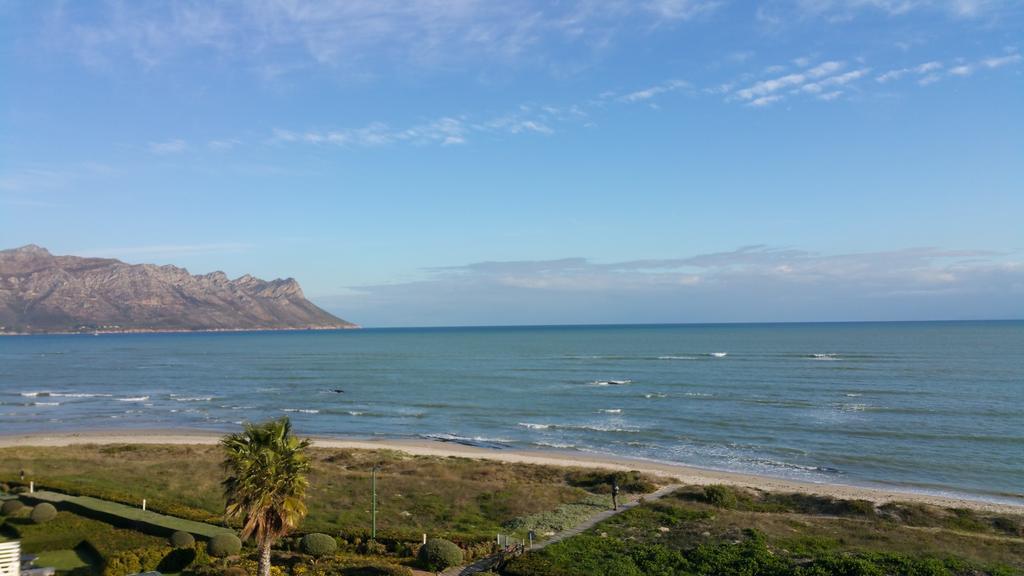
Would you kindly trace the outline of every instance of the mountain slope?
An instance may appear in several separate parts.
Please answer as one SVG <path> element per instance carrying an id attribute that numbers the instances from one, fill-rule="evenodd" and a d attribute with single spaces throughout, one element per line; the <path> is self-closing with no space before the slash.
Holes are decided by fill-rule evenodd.
<path id="1" fill-rule="evenodd" d="M 231 281 L 222 271 L 196 276 L 176 266 L 132 265 L 113 259 L 52 255 L 45 248 L 30 245 L 0 253 L 0 332 L 131 331 L 306 329 L 352 328 L 356 326 L 321 309 L 305 298 L 298 283 L 292 278 L 266 281 L 247 275 Z"/>

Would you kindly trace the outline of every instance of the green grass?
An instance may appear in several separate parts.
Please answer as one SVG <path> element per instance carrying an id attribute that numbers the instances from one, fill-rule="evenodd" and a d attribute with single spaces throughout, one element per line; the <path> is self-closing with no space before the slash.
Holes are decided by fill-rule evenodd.
<path id="1" fill-rule="evenodd" d="M 98 518 L 115 525 L 130 525 L 153 534 L 169 535 L 175 531 L 182 531 L 205 538 L 210 538 L 224 532 L 235 533 L 230 529 L 161 514 L 136 507 L 86 496 L 74 496 L 46 491 L 38 491 L 23 496 L 31 501 L 49 502 L 64 509 L 71 509 L 85 516 Z"/>
<path id="2" fill-rule="evenodd" d="M 77 569 L 96 566 L 98 563 L 96 558 L 88 554 L 83 546 L 77 549 L 67 550 L 58 550 L 43 552 L 39 553 L 38 558 L 35 564 L 38 567 L 51 567 L 60 572 L 68 572 Z"/>
<path id="3" fill-rule="evenodd" d="M 509 522 L 587 499 L 590 490 L 601 491 L 609 476 L 582 469 L 452 458 L 415 456 L 388 450 L 313 449 L 308 499 L 309 514 L 300 530 L 367 536 L 370 528 L 370 470 L 377 465 L 378 537 L 418 541 L 423 533 L 460 541 L 489 540 Z M 219 523 L 223 514 L 221 452 L 217 446 L 83 445 L 67 447 L 24 447 L 0 449 L 0 481 L 14 482 L 23 468 L 38 486 L 137 506 L 145 497 L 151 510 L 202 522 Z M 630 473 L 619 484 L 631 487 L 657 486 L 654 479 Z"/>
<path id="4" fill-rule="evenodd" d="M 896 503 L 877 510 L 858 501 L 847 501 L 796 494 L 776 494 L 733 489 L 687 487 L 661 500 L 647 503 L 603 522 L 580 536 L 571 538 L 513 562 L 507 573 L 512 576 L 611 576 L 689 574 L 808 576 L 842 575 L 857 576 L 881 576 L 889 574 L 909 574 L 917 576 L 966 576 L 1024 574 L 1024 538 L 1009 532 L 1020 523 L 1020 517 L 998 516 Z M 908 510 L 905 520 L 896 510 Z"/>

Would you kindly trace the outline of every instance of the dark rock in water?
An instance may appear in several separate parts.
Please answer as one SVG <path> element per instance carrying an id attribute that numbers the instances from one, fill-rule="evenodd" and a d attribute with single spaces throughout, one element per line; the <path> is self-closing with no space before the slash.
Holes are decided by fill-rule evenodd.
<path id="1" fill-rule="evenodd" d="M 247 275 L 231 281 L 222 271 L 193 276 L 184 268 L 148 264 L 132 265 L 114 259 L 51 255 L 45 248 L 31 245 L 0 252 L 0 333 L 169 331 L 310 329 L 354 328 L 358 327 L 321 309 L 306 299 L 298 283 L 292 278 L 266 281 Z"/>

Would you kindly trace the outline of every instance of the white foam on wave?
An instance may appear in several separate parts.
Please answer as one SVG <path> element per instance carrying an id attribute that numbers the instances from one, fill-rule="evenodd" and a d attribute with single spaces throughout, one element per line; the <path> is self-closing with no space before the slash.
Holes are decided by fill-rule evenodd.
<path id="1" fill-rule="evenodd" d="M 598 411 L 601 413 L 610 414 L 620 414 L 622 411 L 622 409 L 602 409 Z"/>
<path id="2" fill-rule="evenodd" d="M 599 386 L 607 386 L 626 385 L 630 384 L 633 380 L 625 379 L 623 380 L 599 380 L 591 382 L 592 385 Z"/>
<path id="3" fill-rule="evenodd" d="M 861 393 L 846 393 L 845 396 L 848 397 L 860 397 L 864 395 Z"/>
<path id="4" fill-rule="evenodd" d="M 199 402 L 212 401 L 214 397 L 210 396 L 197 396 L 193 397 L 174 397 L 173 400 L 180 402 Z M 171 395 L 172 397 L 175 395 Z"/>
<path id="5" fill-rule="evenodd" d="M 29 397 L 50 396 L 50 392 L 42 391 L 40 392 L 21 392 L 20 395 L 24 397 Z"/>
<path id="6" fill-rule="evenodd" d="M 114 396 L 112 394 L 100 393 L 58 393 L 55 392 L 47 394 L 52 397 L 80 398 L 89 398 L 110 397 Z"/>
<path id="7" fill-rule="evenodd" d="M 59 402 L 34 402 L 30 405 L 37 406 L 46 406 L 50 407 L 59 406 L 62 404 Z"/>
<path id="8" fill-rule="evenodd" d="M 664 355 L 662 356 L 658 356 L 657 359 L 662 360 L 695 360 L 699 358 L 692 356 L 670 355 Z"/>
<path id="9" fill-rule="evenodd" d="M 627 428 L 616 426 L 601 424 L 547 424 L 519 423 L 519 425 L 530 429 L 538 430 L 551 429 L 576 430 L 582 430 L 604 432 L 620 432 L 633 433 L 641 431 L 636 428 Z"/>
<path id="10" fill-rule="evenodd" d="M 148 396 L 129 397 L 121 398 L 117 398 L 118 401 L 125 402 L 142 402 L 147 401 L 151 398 L 147 395 Z"/>
<path id="11" fill-rule="evenodd" d="M 647 393 L 643 396 L 648 399 L 657 398 L 666 398 L 668 395 L 664 393 Z"/>
<path id="12" fill-rule="evenodd" d="M 687 392 L 683 395 L 690 397 L 711 397 L 714 395 L 709 393 L 695 392 Z"/>
<path id="13" fill-rule="evenodd" d="M 708 354 L 708 355 L 712 357 L 719 358 L 723 358 L 727 356 L 729 354 L 726 352 L 712 352 Z"/>
<path id="14" fill-rule="evenodd" d="M 553 448 L 558 449 L 574 449 L 578 448 L 573 444 L 540 441 L 536 441 L 531 443 L 537 446 Z"/>
<path id="15" fill-rule="evenodd" d="M 283 411 L 285 412 L 296 413 L 315 414 L 319 414 L 321 410 L 315 409 L 311 409 L 289 408 L 284 408 Z"/>
<path id="16" fill-rule="evenodd" d="M 816 353 L 810 355 L 809 358 L 816 360 L 835 360 L 839 359 L 839 354 L 833 353 Z"/>
<path id="17" fill-rule="evenodd" d="M 365 412 L 361 411 L 357 411 L 351 410 L 346 412 L 352 416 L 360 416 L 365 414 Z"/>

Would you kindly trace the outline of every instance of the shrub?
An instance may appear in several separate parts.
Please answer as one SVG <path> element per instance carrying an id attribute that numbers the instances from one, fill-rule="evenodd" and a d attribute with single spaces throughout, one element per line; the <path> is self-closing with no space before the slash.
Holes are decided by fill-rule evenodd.
<path id="1" fill-rule="evenodd" d="M 704 487 L 704 491 L 703 500 L 711 505 L 722 508 L 735 508 L 738 500 L 734 490 L 727 486 L 719 485 L 710 485 Z"/>
<path id="2" fill-rule="evenodd" d="M 223 573 L 224 576 L 248 576 L 247 571 L 243 568 L 239 566 L 233 566 L 224 570 Z"/>
<path id="3" fill-rule="evenodd" d="M 41 524 L 53 520 L 57 515 L 57 510 L 52 504 L 43 502 L 34 507 L 30 517 L 32 521 L 37 524 Z"/>
<path id="4" fill-rule="evenodd" d="M 363 553 L 369 555 L 385 555 L 387 552 L 387 546 L 374 540 L 370 540 L 363 543 L 358 549 Z"/>
<path id="5" fill-rule="evenodd" d="M 2 506 L 0 506 L 0 513 L 6 516 L 10 516 L 25 508 L 25 505 L 19 500 L 15 499 L 13 500 L 9 500 L 4 502 Z"/>
<path id="6" fill-rule="evenodd" d="M 578 487 L 597 494 L 610 494 L 612 482 L 617 483 L 622 493 L 633 494 L 646 494 L 654 491 L 657 487 L 648 477 L 638 471 L 620 472 L 611 472 L 596 470 L 574 470 L 567 473 L 565 477 L 566 483 L 572 486 Z"/>
<path id="7" fill-rule="evenodd" d="M 195 540 L 191 533 L 181 531 L 176 531 L 169 537 L 169 542 L 172 547 L 177 549 L 186 548 L 193 548 L 195 545 Z"/>
<path id="8" fill-rule="evenodd" d="M 102 574 L 104 576 L 123 576 L 156 570 L 172 550 L 166 546 L 141 548 L 123 551 L 106 558 Z"/>
<path id="9" fill-rule="evenodd" d="M 441 571 L 449 567 L 461 564 L 463 560 L 463 552 L 455 543 L 442 539 L 430 539 L 421 548 L 419 552 L 419 560 L 427 569 L 435 571 Z"/>
<path id="10" fill-rule="evenodd" d="M 336 540 L 328 534 L 318 533 L 311 533 L 306 535 L 301 539 L 300 546 L 302 551 L 307 554 L 316 558 L 320 558 L 334 554 L 338 548 Z"/>
<path id="11" fill-rule="evenodd" d="M 239 554 L 241 550 L 242 544 L 239 538 L 233 534 L 227 533 L 223 533 L 215 536 L 210 540 L 208 547 L 209 554 L 215 557 L 222 558 Z"/>

